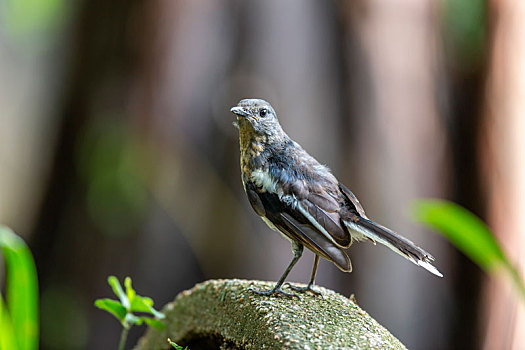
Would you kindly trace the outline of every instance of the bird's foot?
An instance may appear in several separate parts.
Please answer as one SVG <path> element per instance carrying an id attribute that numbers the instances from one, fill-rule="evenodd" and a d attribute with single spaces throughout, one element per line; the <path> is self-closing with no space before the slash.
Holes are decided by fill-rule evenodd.
<path id="1" fill-rule="evenodd" d="M 296 299 L 301 300 L 301 296 L 292 293 L 288 293 L 284 291 L 279 287 L 276 287 L 270 290 L 259 290 L 249 289 L 250 291 L 259 295 L 270 296 L 283 296 L 289 298 L 298 298 Z"/>
<path id="2" fill-rule="evenodd" d="M 304 287 L 299 287 L 287 282 L 284 284 L 287 285 L 294 291 L 303 293 L 305 292 L 309 292 L 315 295 L 321 295 L 323 294 L 319 291 L 315 289 L 313 284 L 309 284 Z"/>

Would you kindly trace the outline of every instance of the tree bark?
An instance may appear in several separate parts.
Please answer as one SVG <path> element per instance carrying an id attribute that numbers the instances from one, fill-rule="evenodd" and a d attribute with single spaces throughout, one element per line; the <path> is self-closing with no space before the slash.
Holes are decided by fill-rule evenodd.
<path id="1" fill-rule="evenodd" d="M 522 23 L 525 12 L 525 3 L 505 0 L 489 1 L 492 17 L 491 48 L 486 93 L 486 118 L 480 143 L 483 150 L 482 156 L 486 185 L 488 192 L 488 223 L 501 243 L 511 262 L 517 265 L 519 272 L 523 275 L 525 264 L 524 254 L 525 250 L 525 211 L 525 120 L 524 116 L 525 106 L 525 28 Z M 525 304 L 518 299 L 518 294 L 507 281 L 490 279 L 485 288 L 485 310 L 486 327 L 484 349 L 525 349 L 524 329 L 525 325 Z"/>

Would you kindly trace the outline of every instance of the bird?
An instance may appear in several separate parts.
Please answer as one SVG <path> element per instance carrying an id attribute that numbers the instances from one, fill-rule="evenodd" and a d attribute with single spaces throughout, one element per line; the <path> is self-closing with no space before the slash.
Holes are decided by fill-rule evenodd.
<path id="1" fill-rule="evenodd" d="M 351 246 L 354 241 L 368 241 L 381 243 L 420 267 L 439 277 L 444 277 L 436 267 L 432 265 L 433 257 L 427 252 L 396 232 L 369 219 L 356 196 L 332 174 L 331 170 L 306 152 L 299 144 L 290 138 L 280 125 L 275 110 L 267 101 L 260 99 L 243 99 L 229 110 L 236 115 L 236 120 L 233 124 L 239 130 L 240 162 L 242 183 L 252 208 L 271 229 L 280 233 L 283 237 L 291 242 L 293 258 L 273 288 L 268 290 L 252 290 L 258 294 L 270 296 L 300 297 L 296 294 L 284 291 L 283 287 L 287 285 L 296 292 L 310 292 L 314 294 L 320 294 L 315 287 L 315 278 L 320 257 L 332 262 L 343 272 L 352 272 L 351 261 L 345 250 Z M 285 282 L 288 275 L 302 255 L 305 246 L 314 253 L 314 263 L 309 282 L 306 286 L 301 287 Z"/>

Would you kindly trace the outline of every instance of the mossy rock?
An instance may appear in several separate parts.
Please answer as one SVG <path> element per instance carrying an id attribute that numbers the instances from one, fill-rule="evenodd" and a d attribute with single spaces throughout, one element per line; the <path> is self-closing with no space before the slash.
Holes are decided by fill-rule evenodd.
<path id="1" fill-rule="evenodd" d="M 209 280 L 179 294 L 173 302 L 168 304 L 163 310 L 166 315 L 166 329 L 159 331 L 150 328 L 139 342 L 135 349 L 139 350 L 154 349 L 172 349 L 167 342 L 168 338 L 180 345 L 187 346 L 190 350 L 207 349 L 393 349 L 405 349 L 404 345 L 364 311 L 352 300 L 330 290 L 316 286 L 322 295 L 301 294 L 301 299 L 292 298 L 259 296 L 248 289 L 270 289 L 276 282 L 270 282 L 239 280 Z"/>

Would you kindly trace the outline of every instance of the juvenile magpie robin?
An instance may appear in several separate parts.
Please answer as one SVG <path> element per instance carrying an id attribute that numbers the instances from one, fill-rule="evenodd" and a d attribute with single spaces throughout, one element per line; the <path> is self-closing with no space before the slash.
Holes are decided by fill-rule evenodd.
<path id="1" fill-rule="evenodd" d="M 275 111 L 268 102 L 258 99 L 243 99 L 230 111 L 237 115 L 237 121 L 233 124 L 239 129 L 242 182 L 252 208 L 271 229 L 280 233 L 291 242 L 294 257 L 273 289 L 253 292 L 264 295 L 272 295 L 297 296 L 281 290 L 287 276 L 302 254 L 304 246 L 315 253 L 314 265 L 308 285 L 303 288 L 290 285 L 293 290 L 319 294 L 313 289 L 319 256 L 332 262 L 342 271 L 351 272 L 352 268 L 351 262 L 345 251 L 354 241 L 368 240 L 374 243 L 378 242 L 439 277 L 443 276 L 431 263 L 434 259 L 430 254 L 399 234 L 370 220 L 355 195 L 344 185 L 338 181 L 327 167 L 319 163 L 285 133 L 279 123 Z"/>

